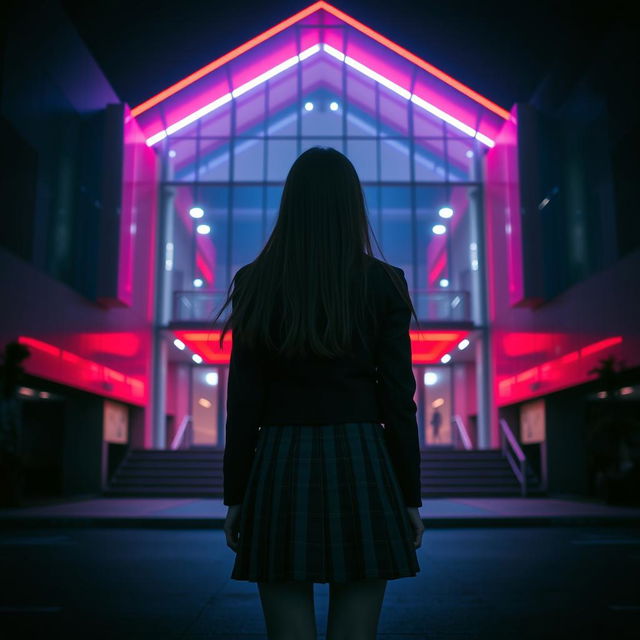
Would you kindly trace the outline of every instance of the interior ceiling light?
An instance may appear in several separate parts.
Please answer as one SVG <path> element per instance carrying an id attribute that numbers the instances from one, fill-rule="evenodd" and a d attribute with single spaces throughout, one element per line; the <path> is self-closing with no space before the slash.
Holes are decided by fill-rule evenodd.
<path id="1" fill-rule="evenodd" d="M 495 143 L 492 139 L 424 99 L 413 93 L 351 57 L 346 55 L 337 49 L 327 44 L 315 44 L 297 55 L 289 58 L 253 79 L 220 97 L 167 127 L 146 140 L 147 145 L 151 146 L 231 101 L 241 95 L 306 59 L 322 51 L 382 85 L 408 101 L 409 101 L 472 138 L 476 139 L 488 147 L 493 147 Z M 305 108 L 311 103 L 307 101 Z"/>

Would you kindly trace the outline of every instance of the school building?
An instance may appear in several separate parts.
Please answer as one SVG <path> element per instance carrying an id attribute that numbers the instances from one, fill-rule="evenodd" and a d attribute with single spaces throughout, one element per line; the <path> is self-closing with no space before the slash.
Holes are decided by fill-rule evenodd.
<path id="1" fill-rule="evenodd" d="M 211 324 L 236 270 L 256 257 L 272 230 L 288 168 L 302 151 L 314 145 L 331 146 L 349 156 L 362 180 L 372 230 L 385 260 L 404 269 L 420 324 L 411 330 L 420 440 L 424 453 L 426 495 L 528 495 L 532 489 L 553 495 L 593 495 L 595 466 L 609 423 L 631 424 L 640 400 L 640 304 L 640 231 L 630 186 L 638 129 L 611 108 L 630 109 L 632 87 L 620 87 L 616 48 L 609 44 L 568 83 L 552 77 L 530 100 L 505 109 L 392 40 L 322 0 L 258 34 L 137 106 L 122 102 L 61 9 L 49 2 L 44 17 L 19 16 L 6 34 L 1 83 L 2 220 L 0 224 L 0 345 L 18 342 L 30 350 L 14 397 L 30 496 L 104 493 L 121 486 L 121 495 L 221 494 L 220 456 L 224 448 L 226 386 L 232 335 L 218 348 L 220 326 Z M 622 472 L 636 454 L 623 438 L 618 449 Z M 131 478 L 115 478 L 128 460 Z M 440 494 L 437 476 L 451 479 Z"/>

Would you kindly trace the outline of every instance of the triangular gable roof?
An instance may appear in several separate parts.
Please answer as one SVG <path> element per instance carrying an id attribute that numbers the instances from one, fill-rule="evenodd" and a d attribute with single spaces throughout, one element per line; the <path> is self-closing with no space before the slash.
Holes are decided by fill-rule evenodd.
<path id="1" fill-rule="evenodd" d="M 487 146 L 492 147 L 495 136 L 509 115 L 507 111 L 397 44 L 324 1 L 320 0 L 205 66 L 132 109 L 145 134 L 149 147 L 279 74 L 313 56 L 328 56 L 386 87 L 390 91 Z"/>

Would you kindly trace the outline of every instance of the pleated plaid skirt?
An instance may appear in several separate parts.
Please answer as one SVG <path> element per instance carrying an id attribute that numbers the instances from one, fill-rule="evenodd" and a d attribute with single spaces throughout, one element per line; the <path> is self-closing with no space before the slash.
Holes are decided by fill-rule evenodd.
<path id="1" fill-rule="evenodd" d="M 394 579 L 415 576 L 420 570 L 413 541 L 414 535 L 396 476 L 384 441 L 382 424 L 373 422 L 355 422 L 326 425 L 271 425 L 260 428 L 255 455 L 240 515 L 239 543 L 231 578 L 256 582 L 307 581 L 322 583 L 351 581 L 366 578 Z"/>

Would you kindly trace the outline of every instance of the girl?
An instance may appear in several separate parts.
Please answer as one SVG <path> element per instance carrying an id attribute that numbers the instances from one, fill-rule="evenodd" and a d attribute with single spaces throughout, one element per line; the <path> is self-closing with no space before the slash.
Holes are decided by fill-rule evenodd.
<path id="1" fill-rule="evenodd" d="M 227 543 L 236 554 L 231 579 L 257 582 L 269 640 L 316 639 L 313 583 L 330 583 L 327 640 L 374 640 L 387 580 L 415 576 L 420 569 L 416 555 L 424 529 L 418 510 L 421 505 L 419 444 L 409 330 L 412 313 L 417 320 L 403 270 L 372 256 L 367 215 L 361 184 L 352 163 L 334 148 L 314 147 L 303 153 L 292 166 L 286 180 L 275 227 L 259 257 L 236 272 L 216 321 L 231 302 L 232 310 L 219 339 L 231 328 L 233 337 L 227 391 L 227 414 L 224 462 L 224 502 L 229 508 L 224 527 Z"/>

